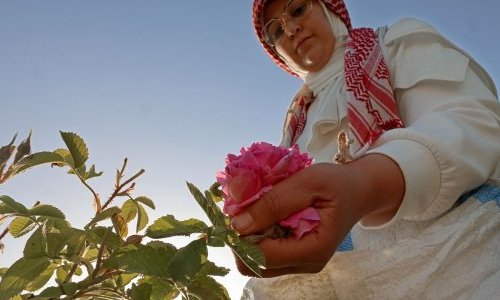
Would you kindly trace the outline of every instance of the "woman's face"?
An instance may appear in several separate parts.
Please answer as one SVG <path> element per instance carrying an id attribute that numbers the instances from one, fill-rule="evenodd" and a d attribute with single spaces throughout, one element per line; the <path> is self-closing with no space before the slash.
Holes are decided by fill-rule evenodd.
<path id="1" fill-rule="evenodd" d="M 333 53 L 335 45 L 335 39 L 330 25 L 320 5 L 316 0 L 312 0 L 312 9 L 309 14 L 302 18 L 295 19 L 289 16 L 283 16 L 287 4 L 290 0 L 273 0 L 265 7 L 264 14 L 264 25 L 273 19 L 281 19 L 284 24 L 284 32 L 280 39 L 275 43 L 275 48 L 279 55 L 282 56 L 287 64 L 292 64 L 304 71 L 309 72 L 316 72 L 326 65 Z"/>

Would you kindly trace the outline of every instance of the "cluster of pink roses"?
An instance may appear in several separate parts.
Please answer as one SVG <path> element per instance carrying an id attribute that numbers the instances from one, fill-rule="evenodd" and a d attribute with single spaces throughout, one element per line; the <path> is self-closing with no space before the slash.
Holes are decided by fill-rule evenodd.
<path id="1" fill-rule="evenodd" d="M 228 154 L 226 160 L 226 166 L 224 170 L 218 172 L 216 176 L 217 182 L 221 184 L 222 190 L 224 194 L 224 212 L 231 216 L 237 215 L 242 209 L 256 201 L 266 192 L 271 190 L 274 185 L 285 179 L 295 173 L 311 165 L 313 159 L 308 156 L 307 153 L 301 153 L 297 145 L 290 148 L 286 148 L 269 144 L 264 142 L 256 142 L 249 147 L 245 147 L 240 150 L 240 155 Z M 319 223 L 319 213 L 313 208 L 307 208 L 281 221 L 280 226 L 292 229 L 296 238 L 300 238 L 304 234 L 314 229 Z"/>

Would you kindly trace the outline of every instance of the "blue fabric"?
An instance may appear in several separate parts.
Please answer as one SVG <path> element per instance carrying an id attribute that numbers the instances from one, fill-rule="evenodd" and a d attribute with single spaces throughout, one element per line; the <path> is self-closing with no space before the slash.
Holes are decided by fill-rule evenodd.
<path id="1" fill-rule="evenodd" d="M 500 186 L 496 186 L 487 184 L 480 187 L 472 196 L 479 201 L 483 203 L 485 203 L 491 201 L 496 201 L 497 205 L 499 205 L 500 207 Z"/>
<path id="2" fill-rule="evenodd" d="M 337 251 L 339 252 L 352 251 L 353 249 L 353 244 L 351 234 L 349 233 L 344 239 L 340 245 L 338 246 Z"/>
<path id="3" fill-rule="evenodd" d="M 495 201 L 499 207 L 500 205 L 500 186 L 488 183 L 482 185 L 475 189 L 461 196 L 457 202 L 458 206 L 463 203 L 471 197 L 482 203 L 490 202 L 491 201 Z"/>

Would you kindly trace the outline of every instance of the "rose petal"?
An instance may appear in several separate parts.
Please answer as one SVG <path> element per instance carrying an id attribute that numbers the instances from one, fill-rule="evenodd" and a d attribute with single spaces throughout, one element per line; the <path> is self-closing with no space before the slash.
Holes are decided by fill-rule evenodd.
<path id="1" fill-rule="evenodd" d="M 315 208 L 309 207 L 290 216 L 280 222 L 279 224 L 284 227 L 292 229 L 296 238 L 299 239 L 306 233 L 311 231 L 318 226 L 320 221 L 320 217 L 319 213 Z"/>
<path id="2" fill-rule="evenodd" d="M 224 201 L 223 212 L 231 216 L 233 216 L 237 214 L 243 209 L 251 204 L 257 200 L 266 192 L 270 191 L 272 188 L 272 186 L 266 186 L 259 190 L 256 194 L 244 201 L 240 202 L 238 202 L 233 199 L 229 198 Z"/>

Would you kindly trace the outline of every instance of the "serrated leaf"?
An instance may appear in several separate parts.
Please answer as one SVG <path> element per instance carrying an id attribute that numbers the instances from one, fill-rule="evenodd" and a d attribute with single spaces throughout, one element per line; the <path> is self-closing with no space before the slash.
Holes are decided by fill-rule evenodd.
<path id="1" fill-rule="evenodd" d="M 124 287 L 127 285 L 134 279 L 140 275 L 136 273 L 124 273 L 114 277 L 117 287 L 122 288 L 120 287 Z"/>
<path id="2" fill-rule="evenodd" d="M 13 145 L 17 137 L 17 133 L 16 133 L 10 143 L 7 145 L 0 147 L 0 170 L 4 170 L 3 169 L 7 162 L 11 157 L 16 147 L 14 146 Z M 0 174 L 1 176 L 1 171 Z"/>
<path id="3" fill-rule="evenodd" d="M 22 204 L 16 201 L 10 197 L 5 195 L 1 195 L 3 196 L 0 196 L 0 201 L 2 202 L 0 206 L 0 213 L 2 214 L 13 213 L 17 213 L 25 215 L 29 214 L 28 213 L 28 209 Z"/>
<path id="4" fill-rule="evenodd" d="M 56 273 L 56 282 L 60 283 L 64 282 L 64 281 L 69 273 L 69 268 L 66 267 L 69 265 L 64 265 L 57 268 Z"/>
<path id="5" fill-rule="evenodd" d="M 130 290 L 129 289 L 128 293 L 132 299 L 133 300 L 137 300 L 150 299 L 151 297 L 152 291 L 152 287 L 150 284 L 146 283 L 141 283 L 143 284 L 136 285 L 134 284 Z"/>
<path id="6" fill-rule="evenodd" d="M 169 278 L 168 267 L 175 254 L 175 250 L 161 247 L 156 248 L 149 246 L 137 244 L 139 245 L 128 245 L 117 249 L 103 265 L 104 268 L 119 269 L 131 273 L 140 273 L 145 275 L 158 276 L 165 276 Z"/>
<path id="7" fill-rule="evenodd" d="M 129 199 L 130 200 L 125 201 L 122 206 L 121 211 L 122 216 L 124 217 L 127 222 L 129 222 L 133 220 L 137 216 L 138 208 L 136 204 L 135 204 L 133 200 Z"/>
<path id="8" fill-rule="evenodd" d="M 31 219 L 24 217 L 21 216 L 14 218 L 10 224 L 9 225 L 9 233 L 15 238 L 17 238 L 22 236 L 31 231 L 37 225 Z"/>
<path id="9" fill-rule="evenodd" d="M 40 165 L 50 163 L 65 163 L 64 158 L 58 154 L 53 152 L 39 152 L 27 156 L 21 159 L 16 165 L 15 170 L 15 174 L 18 174 L 30 168 Z"/>
<path id="10" fill-rule="evenodd" d="M 74 162 L 70 152 L 68 149 L 61 148 L 54 151 L 52 152 L 61 156 L 66 164 L 70 166 L 74 166 Z"/>
<path id="11" fill-rule="evenodd" d="M 146 276 L 145 278 L 141 278 L 137 283 L 149 283 L 152 287 L 152 292 L 150 296 L 149 300 L 156 300 L 175 299 L 179 296 L 180 292 L 176 287 L 165 280 L 158 278 Z"/>
<path id="12" fill-rule="evenodd" d="M 211 193 L 213 201 L 217 203 L 223 201 L 223 193 L 221 189 L 220 188 L 221 184 L 217 182 L 215 182 L 210 186 L 209 191 Z"/>
<path id="13" fill-rule="evenodd" d="M 31 130 L 27 138 L 21 142 L 17 148 L 17 152 L 15 156 L 13 164 L 14 163 L 15 164 L 22 158 L 27 155 L 31 152 L 31 137 L 32 133 Z"/>
<path id="14" fill-rule="evenodd" d="M 88 248 L 83 257 L 84 260 L 89 261 L 91 262 L 96 260 L 98 255 L 99 251 L 96 247 L 90 247 L 92 248 Z"/>
<path id="15" fill-rule="evenodd" d="M 36 216 L 43 216 L 57 218 L 61 219 L 65 219 L 65 217 L 64 213 L 57 208 L 53 206 L 46 204 L 41 204 L 29 209 L 29 215 Z"/>
<path id="16" fill-rule="evenodd" d="M 226 242 L 229 229 L 226 227 L 220 226 L 216 226 L 218 227 L 211 227 L 211 229 L 208 233 L 208 245 L 212 247 L 224 247 Z"/>
<path id="17" fill-rule="evenodd" d="M 6 273 L 9 268 L 3 267 L 4 268 L 0 268 L 0 278 L 3 278 L 4 277 Z"/>
<path id="18" fill-rule="evenodd" d="M 262 277 L 261 267 L 262 269 L 265 265 L 265 258 L 262 252 L 258 246 L 241 239 L 234 233 L 230 240 L 227 244 L 233 251 L 233 253 L 237 255 L 248 268 L 254 272 L 256 276 Z"/>
<path id="19" fill-rule="evenodd" d="M 145 228 L 149 222 L 149 218 L 146 211 L 145 210 L 142 205 L 137 203 L 138 211 L 138 216 L 137 221 L 136 232 L 138 232 Z"/>
<path id="20" fill-rule="evenodd" d="M 118 248 L 121 244 L 121 240 L 119 236 L 113 232 L 112 232 L 110 228 L 100 226 L 96 226 L 88 231 L 88 238 L 90 242 L 95 244 L 97 245 L 102 243 L 104 239 L 105 235 L 106 237 L 106 246 L 113 250 Z"/>
<path id="21" fill-rule="evenodd" d="M 62 230 L 64 231 L 55 232 L 51 232 L 46 234 L 47 249 L 47 253 L 48 257 L 50 257 L 54 258 L 59 257 L 60 254 L 63 249 L 71 238 L 75 231 L 73 230 Z"/>
<path id="22" fill-rule="evenodd" d="M 188 293 L 197 297 L 200 299 L 229 300 L 230 298 L 227 291 L 222 285 L 212 278 L 207 276 L 197 277 L 196 280 L 192 281 L 187 285 Z"/>
<path id="23" fill-rule="evenodd" d="M 144 204 L 152 209 L 155 209 L 155 206 L 153 201 L 149 198 L 144 196 L 141 196 L 134 199 L 135 201 L 140 202 Z"/>
<path id="24" fill-rule="evenodd" d="M 125 238 L 128 234 L 128 226 L 126 221 L 122 215 L 120 214 L 122 213 L 119 213 L 112 216 L 112 222 L 116 232 L 118 233 L 121 238 Z"/>
<path id="25" fill-rule="evenodd" d="M 45 257 L 47 254 L 47 243 L 45 238 L 42 233 L 42 229 L 38 228 L 30 237 L 27 241 L 23 252 L 25 258 L 34 258 Z"/>
<path id="26" fill-rule="evenodd" d="M 57 268 L 57 264 L 53 263 L 51 263 L 36 279 L 29 283 L 26 289 L 29 291 L 34 292 L 42 288 L 50 279 L 53 275 L 56 268 Z"/>
<path id="27" fill-rule="evenodd" d="M 112 217 L 115 214 L 117 214 L 121 212 L 120 208 L 113 206 L 97 213 L 95 217 L 85 226 L 85 228 L 89 228 L 93 225 L 99 222 Z"/>
<path id="28" fill-rule="evenodd" d="M 183 235 L 188 236 L 194 233 L 202 233 L 206 231 L 208 227 L 205 223 L 201 221 L 196 219 L 192 219 L 181 221 L 176 220 L 173 215 L 168 215 L 158 219 L 148 228 L 146 232 L 146 236 L 157 239 L 160 238 L 173 237 L 171 236 Z"/>
<path id="29" fill-rule="evenodd" d="M 58 287 L 48 287 L 40 293 L 39 297 L 43 298 L 54 299 L 52 298 L 58 299 L 62 296 L 62 292 L 60 288 Z"/>
<path id="30" fill-rule="evenodd" d="M 178 250 L 174 258 L 170 264 L 168 268 L 171 275 L 173 279 L 183 282 L 187 282 L 192 279 L 200 270 L 202 266 L 207 260 L 208 251 L 205 242 L 200 239 L 191 242 L 186 246 Z"/>
<path id="31" fill-rule="evenodd" d="M 77 283 L 71 282 L 67 282 L 65 283 L 61 283 L 61 287 L 63 291 L 64 294 L 69 296 L 73 296 L 76 292 L 78 289 L 78 287 Z"/>
<path id="32" fill-rule="evenodd" d="M 210 261 L 206 261 L 203 265 L 198 273 L 198 276 L 225 276 L 229 274 L 230 270 L 226 268 L 217 266 L 216 264 Z"/>
<path id="33" fill-rule="evenodd" d="M 200 191 L 196 186 L 188 182 L 187 185 L 190 192 L 201 207 L 202 208 L 213 225 L 218 226 L 225 226 L 225 217 L 220 209 L 213 200 L 206 198 Z M 207 194 L 211 196 L 211 195 L 208 191 Z"/>
<path id="34" fill-rule="evenodd" d="M 41 216 L 37 218 L 37 222 L 40 223 L 48 222 L 49 221 L 51 222 L 53 227 L 59 230 L 66 230 L 72 227 L 71 226 L 71 225 L 67 220 L 59 218 L 49 217 L 45 216 Z"/>
<path id="35" fill-rule="evenodd" d="M 28 285 L 39 277 L 47 268 L 50 264 L 50 261 L 45 257 L 34 258 L 30 259 L 23 257 L 16 261 L 8 270 L 0 283 L 0 300 L 6 300 L 26 289 Z"/>
<path id="36" fill-rule="evenodd" d="M 86 180 L 96 177 L 98 177 L 102 175 L 103 174 L 102 170 L 101 172 L 96 172 L 95 169 L 95 165 L 92 165 L 88 171 L 85 174 L 83 178 Z"/>
<path id="37" fill-rule="evenodd" d="M 84 164 L 87 161 L 89 154 L 87 147 L 83 139 L 76 134 L 75 133 L 67 132 L 60 131 L 61 136 L 67 147 L 70 152 L 74 162 L 74 168 L 78 168 Z"/>

